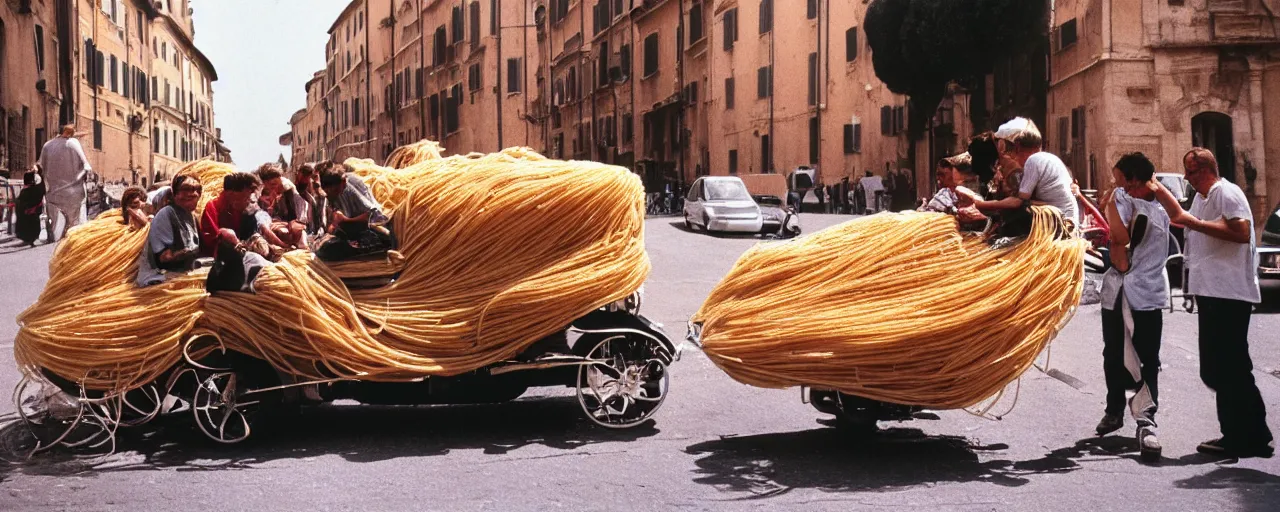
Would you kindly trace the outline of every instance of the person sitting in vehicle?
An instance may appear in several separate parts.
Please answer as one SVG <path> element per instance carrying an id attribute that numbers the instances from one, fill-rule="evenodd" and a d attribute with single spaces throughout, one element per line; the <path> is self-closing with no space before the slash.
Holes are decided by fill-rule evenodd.
<path id="1" fill-rule="evenodd" d="M 928 211 L 944 213 L 956 216 L 962 230 L 971 231 L 980 231 L 985 228 L 988 218 L 971 205 L 964 207 L 958 205 L 960 193 L 973 193 L 968 189 L 960 184 L 973 177 L 972 166 L 972 159 L 967 152 L 939 160 L 937 167 L 937 176 L 939 191 L 925 204 L 918 209 L 922 211 Z"/>
<path id="2" fill-rule="evenodd" d="M 256 208 L 251 210 L 253 199 L 261 184 L 257 176 L 251 173 L 234 172 L 225 176 L 223 182 L 223 191 L 205 206 L 199 230 L 201 254 L 216 259 L 206 287 L 210 291 L 252 291 L 251 285 L 258 272 L 270 263 L 267 257 L 271 254 L 265 235 L 271 236 L 269 219 L 257 214 Z"/>
<path id="3" fill-rule="evenodd" d="M 173 180 L 172 187 L 176 191 L 173 202 L 156 213 L 138 260 L 139 268 L 136 284 L 144 287 L 164 282 L 168 276 L 167 272 L 184 272 L 192 269 L 200 251 L 199 231 L 193 213 L 197 207 L 202 191 L 201 183 L 193 177 L 181 174 Z"/>
<path id="4" fill-rule="evenodd" d="M 145 211 L 145 206 L 146 193 L 144 189 L 135 186 L 127 188 L 122 194 L 121 203 L 122 223 L 129 226 L 131 230 L 141 229 L 147 225 L 150 219 Z"/>
<path id="5" fill-rule="evenodd" d="M 148 191 L 146 195 L 146 203 L 144 206 L 146 213 L 154 216 L 162 209 L 173 201 L 173 187 L 170 185 L 157 186 L 153 185 Z"/>
<path id="6" fill-rule="evenodd" d="M 310 235 L 314 236 L 324 233 L 326 228 L 325 211 L 327 207 L 326 198 L 320 186 L 318 174 L 314 166 L 310 163 L 301 165 L 296 173 L 295 188 L 300 199 L 305 204 L 304 211 L 299 211 L 300 220 L 306 224 L 306 232 Z"/>
<path id="7" fill-rule="evenodd" d="M 382 212 L 382 207 L 362 180 L 347 165 L 326 162 L 317 166 L 321 186 L 324 190 L 333 213 L 327 230 L 332 236 L 317 249 L 317 256 L 326 261 L 337 261 L 386 251 L 394 246 L 390 231 L 384 226 L 389 220 Z"/>
<path id="8" fill-rule="evenodd" d="M 306 220 L 310 214 L 310 205 L 304 201 L 292 182 L 283 176 L 283 170 L 275 163 L 261 165 L 255 172 L 262 184 L 262 190 L 258 202 L 259 209 L 269 216 L 269 231 L 281 241 L 280 246 L 285 249 L 308 249 L 307 230 Z"/>

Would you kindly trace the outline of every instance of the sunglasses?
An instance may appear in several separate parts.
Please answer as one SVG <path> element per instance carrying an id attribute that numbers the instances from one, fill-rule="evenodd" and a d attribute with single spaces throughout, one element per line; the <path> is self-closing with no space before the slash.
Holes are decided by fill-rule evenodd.
<path id="1" fill-rule="evenodd" d="M 178 193 L 194 193 L 198 194 L 202 192 L 202 187 L 183 187 L 178 190 Z"/>

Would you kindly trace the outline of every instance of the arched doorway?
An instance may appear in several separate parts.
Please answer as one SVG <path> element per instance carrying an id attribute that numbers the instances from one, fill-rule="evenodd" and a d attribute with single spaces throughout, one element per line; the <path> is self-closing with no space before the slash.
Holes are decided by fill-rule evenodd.
<path id="1" fill-rule="evenodd" d="M 1231 116 L 1217 112 L 1204 112 L 1193 116 L 1192 121 L 1192 141 L 1194 146 L 1206 148 L 1213 152 L 1218 162 L 1220 175 L 1232 182 L 1236 182 L 1235 157 Z"/>

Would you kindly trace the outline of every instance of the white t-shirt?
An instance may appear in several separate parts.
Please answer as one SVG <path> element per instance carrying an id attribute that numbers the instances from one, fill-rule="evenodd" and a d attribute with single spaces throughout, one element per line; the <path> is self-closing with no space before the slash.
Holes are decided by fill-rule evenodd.
<path id="1" fill-rule="evenodd" d="M 1071 190 L 1072 178 L 1065 164 L 1056 156 L 1051 153 L 1042 151 L 1030 156 L 1024 165 L 1019 192 L 1023 194 L 1030 194 L 1032 201 L 1039 201 L 1058 208 L 1066 219 L 1072 219 L 1078 226 L 1080 222 L 1076 200 Z"/>
<path id="2" fill-rule="evenodd" d="M 1191 215 L 1204 221 L 1215 221 L 1223 219 L 1243 219 L 1248 222 L 1250 238 L 1249 244 L 1238 243 L 1221 240 L 1193 230 L 1187 230 L 1185 254 L 1189 277 L 1187 289 L 1189 295 L 1238 300 L 1258 304 L 1261 300 L 1257 272 L 1256 244 L 1253 227 L 1253 217 L 1245 195 L 1238 186 L 1224 179 L 1220 179 L 1211 187 L 1207 196 L 1196 193 L 1190 211 Z"/>
<path id="3" fill-rule="evenodd" d="M 1145 215 L 1148 220 L 1146 230 L 1140 243 L 1130 247 L 1130 270 L 1123 274 L 1113 267 L 1104 274 L 1101 292 L 1102 307 L 1110 311 L 1114 308 L 1119 294 L 1122 290 L 1130 310 L 1141 311 L 1159 310 L 1166 305 L 1169 297 L 1165 277 L 1165 267 L 1170 245 L 1170 218 L 1158 202 L 1133 198 L 1127 194 L 1123 188 L 1116 188 L 1113 199 L 1125 229 L 1132 229 L 1134 219 L 1139 215 Z"/>
<path id="4" fill-rule="evenodd" d="M 864 191 L 867 209 L 875 209 L 875 193 L 879 191 L 884 191 L 883 179 L 877 176 L 865 176 L 858 181 L 862 186 Z"/>

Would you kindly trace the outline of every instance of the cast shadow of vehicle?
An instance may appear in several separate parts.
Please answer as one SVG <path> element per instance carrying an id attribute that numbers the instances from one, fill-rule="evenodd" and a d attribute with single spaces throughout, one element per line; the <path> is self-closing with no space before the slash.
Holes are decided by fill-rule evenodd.
<path id="1" fill-rule="evenodd" d="M 762 233 L 725 232 L 709 232 L 695 225 L 691 230 L 682 219 L 679 221 L 671 222 L 670 225 L 684 232 L 689 233 L 701 234 L 717 238 L 728 239 L 758 239 L 762 237 Z"/>
<path id="2" fill-rule="evenodd" d="M 1238 510 L 1249 511 L 1266 511 L 1275 510 L 1276 504 L 1280 502 L 1280 476 L 1267 473 L 1253 469 L 1240 467 L 1220 467 L 1207 473 L 1176 481 L 1175 486 L 1180 489 L 1204 490 L 1209 489 L 1231 489 L 1236 491 L 1239 497 L 1237 502 Z"/>
<path id="3" fill-rule="evenodd" d="M 1068 447 L 1055 450 L 1038 459 L 1015 461 L 995 458 L 984 462 L 978 453 L 1005 450 L 1007 445 L 975 445 L 965 438 L 954 436 L 927 436 L 918 429 L 890 428 L 866 439 L 838 429 L 819 429 L 795 432 L 723 438 L 686 447 L 686 452 L 698 457 L 695 481 L 730 493 L 746 493 L 745 499 L 765 498 L 786 493 L 794 489 L 814 489 L 836 493 L 900 489 L 942 483 L 984 482 L 1007 487 L 1016 487 L 1029 483 L 1032 475 L 1069 473 L 1082 468 L 1080 458 L 1110 455 L 1138 460 L 1137 446 L 1133 438 L 1113 437 L 1083 439 Z M 1213 459 L 1187 458 L 1166 462 L 1181 465 L 1210 463 Z"/>
<path id="4" fill-rule="evenodd" d="M 373 406 L 324 406 L 277 414 L 255 423 L 253 437 L 238 445 L 219 445 L 199 435 L 186 413 L 160 418 L 145 426 L 119 430 L 116 453 L 97 456 L 58 449 L 38 454 L 28 461 L 4 463 L 20 460 L 20 449 L 9 442 L 0 443 L 6 452 L 0 455 L 0 483 L 14 474 L 61 476 L 74 474 L 88 477 L 102 472 L 166 469 L 193 471 L 249 469 L 272 461 L 337 455 L 350 462 L 360 463 L 414 457 L 446 455 L 455 450 L 480 450 L 489 455 L 502 455 L 525 446 L 539 445 L 566 452 L 599 443 L 635 441 L 659 433 L 653 421 L 626 430 L 600 428 L 584 418 L 575 397 L 554 397 L 487 405 L 395 407 Z M 24 427 L 10 423 L 0 437 L 20 428 Z"/>

